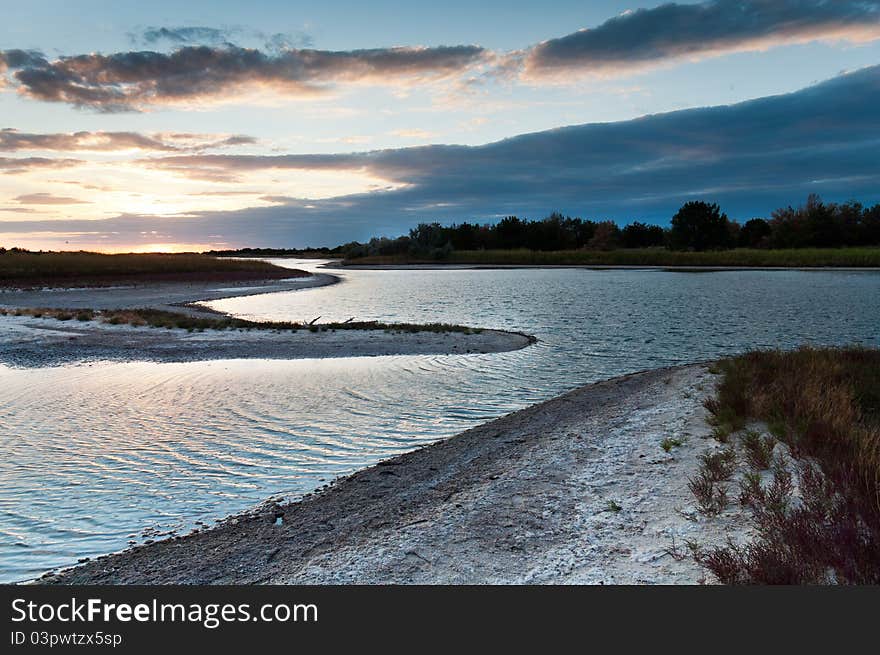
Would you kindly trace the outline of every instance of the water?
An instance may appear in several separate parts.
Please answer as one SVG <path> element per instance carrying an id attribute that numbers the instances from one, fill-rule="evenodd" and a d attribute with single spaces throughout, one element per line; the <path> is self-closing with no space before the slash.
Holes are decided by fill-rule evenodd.
<path id="1" fill-rule="evenodd" d="M 537 335 L 541 342 L 524 350 L 493 355 L 394 357 L 285 361 L 220 361 L 183 364 L 111 363 L 30 370 L 0 368 L 0 433 L 4 455 L 0 468 L 0 581 L 18 580 L 175 530 L 182 533 L 275 495 L 293 499 L 341 475 L 588 382 L 640 369 L 707 359 L 756 347 L 859 343 L 877 346 L 880 339 L 880 274 L 872 272 L 759 272 L 679 273 L 654 271 L 520 270 L 344 271 L 345 282 L 330 287 L 217 301 L 210 305 L 248 318 L 298 320 L 440 321 L 518 330 Z"/>

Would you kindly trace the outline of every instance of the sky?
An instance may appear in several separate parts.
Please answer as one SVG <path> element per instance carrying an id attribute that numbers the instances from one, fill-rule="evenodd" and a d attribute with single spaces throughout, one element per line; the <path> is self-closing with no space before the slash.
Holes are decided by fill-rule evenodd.
<path id="1" fill-rule="evenodd" d="M 691 198 L 718 202 L 733 219 L 746 220 L 818 194 L 828 201 L 880 202 L 880 0 L 710 0 L 693 3 L 654 3 L 643 0 L 580 2 L 304 2 L 253 0 L 249 2 L 33 0 L 4 7 L 0 36 L 0 246 L 127 251 L 322 246 L 405 233 L 418 222 L 493 222 L 508 214 L 537 219 L 556 211 L 588 218 L 666 224 L 679 206 Z"/>

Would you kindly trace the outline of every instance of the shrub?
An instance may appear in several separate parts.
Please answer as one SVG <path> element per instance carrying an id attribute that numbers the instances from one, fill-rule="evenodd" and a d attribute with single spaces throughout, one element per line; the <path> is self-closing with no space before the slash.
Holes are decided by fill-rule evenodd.
<path id="1" fill-rule="evenodd" d="M 708 516 L 713 516 L 719 514 L 727 505 L 728 498 L 726 486 L 720 485 L 716 479 L 703 467 L 696 477 L 689 479 L 688 487 L 695 497 L 698 503 L 699 510 L 704 514 Z"/>
<path id="2" fill-rule="evenodd" d="M 716 482 L 729 479 L 733 473 L 736 459 L 736 453 L 732 448 L 728 448 L 721 451 L 713 453 L 703 453 L 700 457 L 702 464 L 702 468 L 713 482 Z"/>
<path id="3" fill-rule="evenodd" d="M 740 501 L 752 508 L 757 535 L 751 544 L 718 546 L 700 559 L 721 581 L 773 584 L 831 583 L 880 584 L 880 349 L 855 348 L 802 348 L 792 352 L 766 351 L 749 353 L 722 362 L 723 376 L 709 411 L 744 420 L 766 421 L 775 435 L 788 446 L 795 463 L 790 465 L 779 455 L 771 459 L 772 481 L 764 488 L 757 473 L 747 474 L 740 483 Z M 769 450 L 769 442 L 745 436 L 747 456 L 752 442 L 761 460 Z M 707 497 L 711 479 L 703 476 L 692 489 L 699 500 Z"/>
<path id="4" fill-rule="evenodd" d="M 750 430 L 743 435 L 743 444 L 745 448 L 745 454 L 746 460 L 750 467 L 756 470 L 763 470 L 768 468 L 770 464 L 774 447 L 776 442 L 775 438 L 771 436 L 766 436 L 762 437 L 758 432 Z"/>

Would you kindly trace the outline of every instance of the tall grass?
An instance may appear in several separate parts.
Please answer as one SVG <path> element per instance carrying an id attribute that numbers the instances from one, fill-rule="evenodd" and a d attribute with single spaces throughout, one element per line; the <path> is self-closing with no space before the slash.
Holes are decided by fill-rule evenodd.
<path id="1" fill-rule="evenodd" d="M 880 267 L 880 247 L 854 247 L 820 249 L 814 248 L 773 250 L 757 249 L 740 249 L 694 252 L 671 251 L 664 248 L 622 249 L 606 251 L 584 249 L 559 251 L 507 250 L 453 251 L 441 259 L 403 255 L 362 257 L 346 260 L 346 264 L 355 265 L 434 264 L 517 265 L 651 266 L 680 267 L 700 266 L 705 267 Z"/>
<path id="2" fill-rule="evenodd" d="M 299 271 L 278 267 L 267 262 L 252 260 L 222 259 L 200 254 L 103 254 L 87 252 L 35 252 L 8 251 L 0 253 L 0 286 L 12 286 L 24 283 L 47 283 L 64 284 L 68 282 L 111 282 L 115 280 L 123 280 L 151 278 L 160 279 L 244 279 L 296 277 L 305 274 Z"/>
<path id="3" fill-rule="evenodd" d="M 802 348 L 793 352 L 754 352 L 721 362 L 723 377 L 715 397 L 705 404 L 717 420 L 742 425 L 749 421 L 762 421 L 773 427 L 774 435 L 788 446 L 795 463 L 789 467 L 778 457 L 773 463 L 773 482 L 763 487 L 757 472 L 741 482 L 742 498 L 753 509 L 758 537 L 750 544 L 716 547 L 700 557 L 722 582 L 803 584 L 832 582 L 862 584 L 880 584 L 880 349 L 852 348 Z M 744 444 L 752 454 L 754 470 L 767 466 L 772 447 L 747 434 Z"/>

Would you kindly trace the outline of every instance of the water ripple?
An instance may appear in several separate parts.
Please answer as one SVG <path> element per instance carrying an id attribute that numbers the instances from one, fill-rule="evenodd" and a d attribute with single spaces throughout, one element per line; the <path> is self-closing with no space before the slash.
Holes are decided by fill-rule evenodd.
<path id="1" fill-rule="evenodd" d="M 253 319 L 293 320 L 321 315 L 326 320 L 437 321 L 518 330 L 539 336 L 539 343 L 521 351 L 490 355 L 353 358 L 291 361 L 220 361 L 185 364 L 113 363 L 31 370 L 0 369 L 0 482 L 0 581 L 21 579 L 170 530 L 185 531 L 278 494 L 294 498 L 353 470 L 591 381 L 650 367 L 708 359 L 748 348 L 860 342 L 877 346 L 880 335 L 880 275 L 873 273 L 809 272 L 737 272 L 694 275 L 651 271 L 555 270 L 345 271 L 346 283 L 320 289 L 215 301 L 210 306 Z"/>

